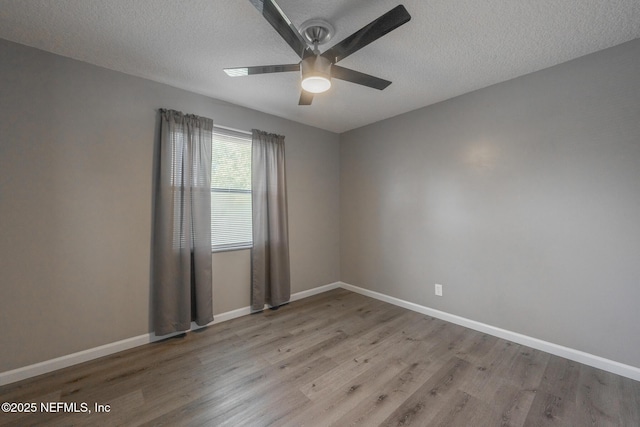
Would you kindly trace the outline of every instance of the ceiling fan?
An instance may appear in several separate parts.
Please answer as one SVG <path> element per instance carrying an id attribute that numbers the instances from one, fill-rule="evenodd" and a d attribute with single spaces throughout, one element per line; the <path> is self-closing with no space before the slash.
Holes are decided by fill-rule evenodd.
<path id="1" fill-rule="evenodd" d="M 233 77 L 259 74 L 300 71 L 302 80 L 301 84 L 302 88 L 299 105 L 311 105 L 314 94 L 323 92 L 331 88 L 331 78 L 343 80 L 381 90 L 385 89 L 392 82 L 380 78 L 336 65 L 341 60 L 409 21 L 411 17 L 403 5 L 399 5 L 346 38 L 323 53 L 318 50 L 318 45 L 325 43 L 334 35 L 333 27 L 326 21 L 317 19 L 309 20 L 302 25 L 300 31 L 294 26 L 274 0 L 250 0 L 255 7 L 296 53 L 302 60 L 296 64 L 290 64 L 225 68 L 226 74 Z"/>

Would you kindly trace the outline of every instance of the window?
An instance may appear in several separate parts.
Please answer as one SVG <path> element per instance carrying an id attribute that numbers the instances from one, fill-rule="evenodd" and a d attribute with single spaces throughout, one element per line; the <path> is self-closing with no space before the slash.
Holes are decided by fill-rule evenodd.
<path id="1" fill-rule="evenodd" d="M 252 247 L 252 213 L 251 190 L 251 134 L 220 127 L 214 125 L 212 153 L 211 193 L 212 251 L 219 251 Z"/>

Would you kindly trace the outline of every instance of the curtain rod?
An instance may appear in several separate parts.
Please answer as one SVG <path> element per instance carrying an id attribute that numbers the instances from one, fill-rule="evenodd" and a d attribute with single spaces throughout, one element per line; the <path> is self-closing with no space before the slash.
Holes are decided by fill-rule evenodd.
<path id="1" fill-rule="evenodd" d="M 219 125 L 214 124 L 214 127 L 227 130 L 236 132 L 248 135 L 252 135 L 252 132 L 247 131 L 234 128 L 225 126 Z"/>

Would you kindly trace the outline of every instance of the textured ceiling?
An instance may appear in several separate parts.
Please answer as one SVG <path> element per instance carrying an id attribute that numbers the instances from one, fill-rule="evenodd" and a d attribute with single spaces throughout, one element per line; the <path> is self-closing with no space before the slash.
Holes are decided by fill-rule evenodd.
<path id="1" fill-rule="evenodd" d="M 402 2 L 412 16 L 411 21 L 342 61 L 340 65 L 393 81 L 383 92 L 334 79 L 331 91 L 315 97 L 312 106 L 298 106 L 299 78 L 297 72 L 232 78 L 221 70 L 226 67 L 296 63 L 297 56 L 247 0 L 0 0 L 0 37 L 111 69 L 146 78 L 335 132 L 342 132 L 544 68 L 640 37 L 640 0 L 409 0 Z M 397 0 L 277 0 L 280 6 L 296 26 L 311 18 L 328 19 L 337 30 L 333 40 L 320 49 L 326 49 L 397 5 Z"/>

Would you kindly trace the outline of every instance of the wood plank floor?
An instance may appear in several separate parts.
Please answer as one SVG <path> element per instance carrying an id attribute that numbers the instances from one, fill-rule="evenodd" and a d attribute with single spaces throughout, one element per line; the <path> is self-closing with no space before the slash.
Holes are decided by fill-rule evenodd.
<path id="1" fill-rule="evenodd" d="M 0 425 L 35 425 L 58 426 L 85 425 L 204 426 L 352 426 L 640 426 L 640 382 L 638 382 L 340 289 L 291 303 L 281 309 L 231 320 L 196 332 L 130 350 L 0 388 L 1 402 L 30 402 L 38 404 L 38 414 L 0 414 Z M 44 413 L 39 409 L 42 402 L 62 402 L 86 404 L 91 413 Z M 109 412 L 95 413 L 95 404 L 109 405 Z"/>

